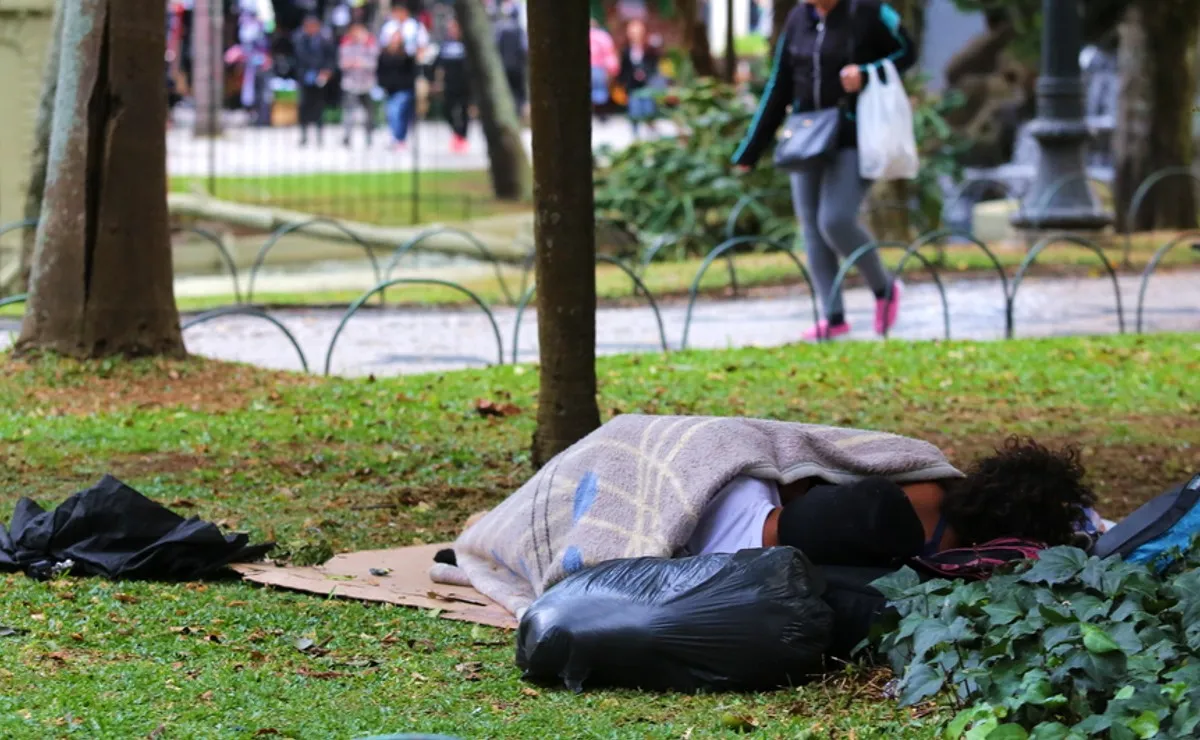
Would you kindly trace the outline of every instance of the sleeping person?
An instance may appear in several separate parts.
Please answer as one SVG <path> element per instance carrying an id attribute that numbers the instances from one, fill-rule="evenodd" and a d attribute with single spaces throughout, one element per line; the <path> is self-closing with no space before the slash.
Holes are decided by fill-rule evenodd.
<path id="1" fill-rule="evenodd" d="M 960 478 L 900 483 L 876 475 L 838 486 L 812 477 L 785 484 L 744 475 L 738 476 L 717 493 L 702 515 L 680 556 L 737 551 L 743 549 L 784 545 L 801 549 L 814 563 L 825 565 L 885 566 L 897 561 L 959 547 L 979 545 L 1003 537 L 1019 538 L 1051 546 L 1071 543 L 1090 525 L 1094 493 L 1084 482 L 1084 472 L 1076 449 L 1051 450 L 1035 442 L 1013 437 L 991 455 L 980 459 Z"/>

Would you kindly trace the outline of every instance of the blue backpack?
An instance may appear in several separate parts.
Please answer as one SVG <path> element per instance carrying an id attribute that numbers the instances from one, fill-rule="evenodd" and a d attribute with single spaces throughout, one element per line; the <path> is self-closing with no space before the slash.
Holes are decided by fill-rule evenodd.
<path id="1" fill-rule="evenodd" d="M 1102 558 L 1116 555 L 1127 561 L 1152 565 L 1160 571 L 1168 567 L 1181 553 L 1190 550 L 1194 538 L 1200 535 L 1200 474 L 1192 480 L 1161 495 L 1145 504 L 1099 538 L 1092 553 Z"/>

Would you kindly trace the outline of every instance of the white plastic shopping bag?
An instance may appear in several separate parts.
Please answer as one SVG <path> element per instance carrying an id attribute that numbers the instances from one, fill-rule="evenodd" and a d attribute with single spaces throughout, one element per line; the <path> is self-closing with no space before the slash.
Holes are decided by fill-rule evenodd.
<path id="1" fill-rule="evenodd" d="M 911 105 L 899 74 L 891 60 L 884 60 L 883 67 L 887 79 L 882 79 L 874 65 L 867 68 L 868 83 L 858 97 L 856 114 L 860 172 L 863 178 L 871 180 L 911 180 L 916 178 L 919 166 Z"/>

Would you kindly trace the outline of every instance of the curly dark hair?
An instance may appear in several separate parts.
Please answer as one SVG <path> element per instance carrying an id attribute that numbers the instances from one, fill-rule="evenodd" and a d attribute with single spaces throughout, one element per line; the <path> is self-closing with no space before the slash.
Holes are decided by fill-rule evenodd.
<path id="1" fill-rule="evenodd" d="M 1072 543 L 1076 526 L 1083 516 L 1083 510 L 1095 503 L 1095 493 L 1084 481 L 1085 471 L 1077 448 L 1068 446 L 1060 450 L 1051 450 L 1033 440 L 1013 436 L 992 454 L 976 461 L 967 472 L 966 477 L 948 483 L 942 505 L 942 512 L 948 526 L 956 535 L 961 546 L 971 546 L 1002 537 L 1018 537 L 1052 546 Z"/>

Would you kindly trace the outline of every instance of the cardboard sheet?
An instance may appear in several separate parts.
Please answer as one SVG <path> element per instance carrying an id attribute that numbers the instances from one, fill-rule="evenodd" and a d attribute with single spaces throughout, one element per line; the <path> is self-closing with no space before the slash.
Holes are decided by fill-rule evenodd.
<path id="1" fill-rule="evenodd" d="M 231 566 L 247 580 L 252 582 L 321 595 L 439 610 L 443 618 L 515 630 L 517 623 L 515 618 L 496 603 L 471 588 L 433 583 L 427 574 L 437 551 L 450 545 L 425 545 L 411 547 L 357 552 L 337 555 L 322 566 L 313 567 L 277 566 L 267 563 L 240 564 Z M 370 569 L 387 569 L 391 572 L 382 576 L 370 575 Z"/>

